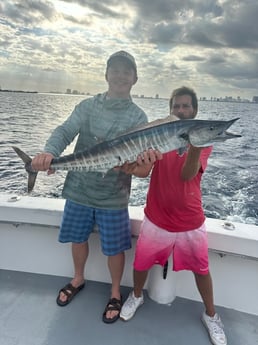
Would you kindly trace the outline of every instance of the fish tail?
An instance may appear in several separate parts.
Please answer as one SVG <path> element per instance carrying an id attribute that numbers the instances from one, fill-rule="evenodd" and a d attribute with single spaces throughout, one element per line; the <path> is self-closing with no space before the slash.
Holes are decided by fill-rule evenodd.
<path id="1" fill-rule="evenodd" d="M 28 175 L 28 193 L 29 193 L 33 190 L 37 176 L 38 172 L 33 170 L 31 166 L 32 159 L 24 152 L 17 147 L 12 146 L 12 147 L 19 157 L 21 158 L 25 165 L 25 170 L 27 171 Z"/>

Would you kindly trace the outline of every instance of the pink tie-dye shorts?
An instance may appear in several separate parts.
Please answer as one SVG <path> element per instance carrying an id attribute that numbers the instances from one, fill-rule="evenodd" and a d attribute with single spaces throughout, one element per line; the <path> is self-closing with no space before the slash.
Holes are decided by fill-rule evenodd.
<path id="1" fill-rule="evenodd" d="M 159 264 L 163 266 L 166 262 L 171 254 L 173 255 L 173 271 L 189 270 L 195 273 L 205 275 L 209 273 L 207 233 L 204 223 L 200 228 L 189 231 L 181 232 L 170 232 L 155 225 L 145 216 L 141 226 L 139 237 L 137 242 L 134 263 L 134 269 L 138 271 L 148 270 L 155 264 Z"/>

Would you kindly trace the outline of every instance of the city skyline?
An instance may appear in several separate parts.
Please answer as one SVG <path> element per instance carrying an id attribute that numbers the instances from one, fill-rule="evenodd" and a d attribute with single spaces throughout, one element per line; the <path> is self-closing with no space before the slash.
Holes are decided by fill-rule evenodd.
<path id="1" fill-rule="evenodd" d="M 135 94 L 153 95 L 158 94 L 162 97 L 168 98 L 174 88 L 184 85 L 194 88 L 201 97 L 219 97 L 223 94 L 250 100 L 258 93 L 258 26 L 257 22 L 258 2 L 253 0 L 243 2 L 232 0 L 217 0 L 205 2 L 189 0 L 183 2 L 178 0 L 139 1 L 131 0 L 117 2 L 112 0 L 99 3 L 91 0 L 64 1 L 58 0 L 2 0 L 0 6 L 0 78 L 2 89 L 18 89 L 32 91 L 47 92 L 52 89 L 60 92 L 67 88 L 95 94 L 106 90 L 105 73 L 107 59 L 115 50 L 125 50 L 134 55 L 137 62 L 139 79 L 131 92 Z"/>
<path id="2" fill-rule="evenodd" d="M 235 99 L 233 96 L 224 96 L 216 97 L 212 96 L 208 97 L 204 96 L 198 96 L 199 101 L 213 101 L 234 102 L 243 102 L 254 103 L 258 103 L 258 96 L 254 96 L 250 99 L 245 98 L 243 99 L 239 96 L 238 95 Z M 83 92 L 79 90 L 74 90 L 69 88 L 65 91 L 55 91 L 39 92 L 35 90 L 34 91 L 22 90 L 2 89 L 0 84 L 0 92 L 15 92 L 20 93 L 18 92 L 25 93 L 38 93 L 55 94 L 76 95 L 95 96 L 89 92 Z M 135 94 L 130 95 L 134 98 L 139 98 L 160 99 L 169 99 L 169 97 L 160 97 L 160 95 L 156 93 L 155 95 Z"/>

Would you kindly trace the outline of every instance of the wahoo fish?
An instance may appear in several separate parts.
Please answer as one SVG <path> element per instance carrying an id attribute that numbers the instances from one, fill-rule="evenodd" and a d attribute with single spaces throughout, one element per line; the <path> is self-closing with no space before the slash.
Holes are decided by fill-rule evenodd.
<path id="1" fill-rule="evenodd" d="M 194 119 L 173 121 L 166 120 L 156 120 L 143 126 L 132 129 L 113 139 L 99 143 L 88 149 L 52 159 L 50 169 L 57 170 L 96 172 L 107 172 L 108 170 L 121 165 L 126 162 L 135 162 L 139 154 L 151 148 L 156 149 L 163 153 L 176 150 L 181 154 L 186 150 L 189 144 L 198 147 L 206 147 L 212 145 L 217 142 L 223 142 L 228 139 L 242 136 L 225 131 L 240 118 L 236 118 L 228 121 L 210 120 L 198 120 Z M 33 170 L 31 165 L 32 159 L 25 153 L 17 147 L 12 147 L 25 164 L 25 168 L 28 173 L 28 192 L 32 192 L 38 172 Z"/>

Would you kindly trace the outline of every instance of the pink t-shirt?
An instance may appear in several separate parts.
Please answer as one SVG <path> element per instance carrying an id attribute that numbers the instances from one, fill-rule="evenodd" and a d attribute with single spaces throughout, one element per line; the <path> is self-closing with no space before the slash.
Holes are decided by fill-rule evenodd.
<path id="1" fill-rule="evenodd" d="M 146 215 L 153 223 L 162 228 L 172 232 L 182 232 L 197 229 L 203 224 L 205 217 L 202 205 L 201 191 L 200 186 L 202 174 L 206 168 L 208 158 L 212 150 L 212 146 L 202 149 L 200 157 L 201 168 L 196 176 L 192 179 L 184 182 L 181 178 L 181 171 L 187 156 L 187 152 L 181 156 L 175 151 L 164 154 L 162 160 L 156 162 L 152 171 L 147 198 L 146 206 L 144 210 Z"/>

